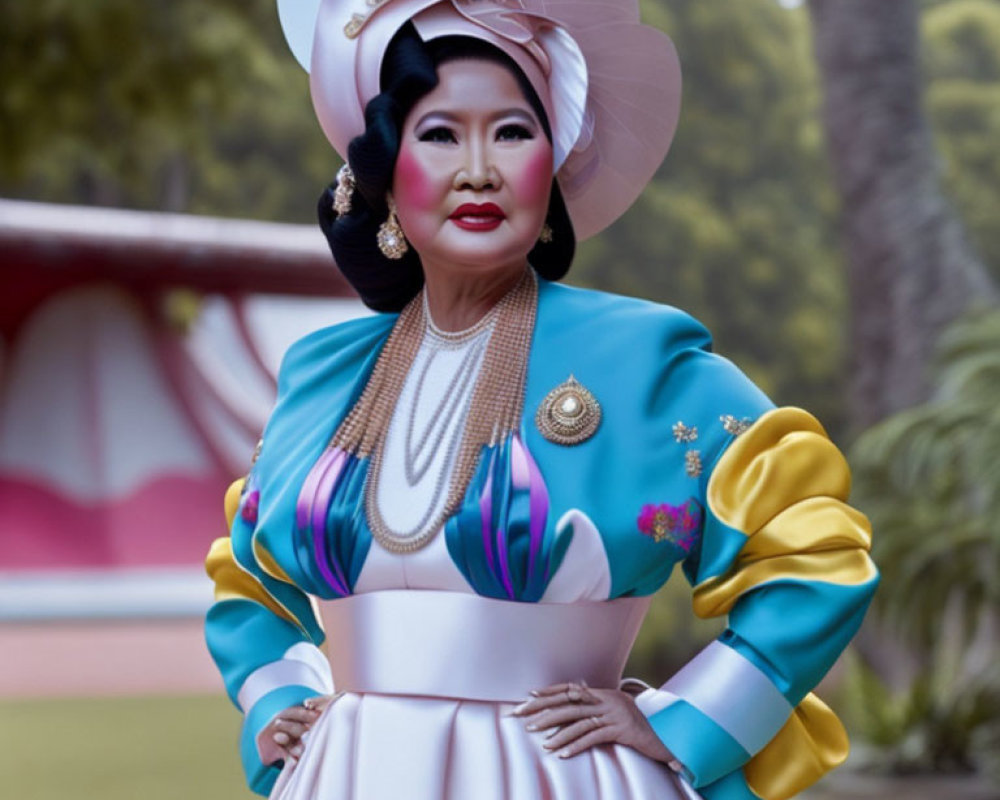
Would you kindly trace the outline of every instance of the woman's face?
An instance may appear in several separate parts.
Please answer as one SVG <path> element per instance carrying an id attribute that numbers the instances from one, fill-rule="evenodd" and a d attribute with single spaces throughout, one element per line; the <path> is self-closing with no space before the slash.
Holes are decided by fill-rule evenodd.
<path id="1" fill-rule="evenodd" d="M 502 269 L 523 269 L 527 256 L 537 240 L 547 213 L 553 175 L 553 153 L 545 132 L 512 73 L 502 65 L 487 60 L 462 60 L 443 63 L 438 70 L 439 84 L 416 104 L 405 120 L 399 152 L 393 176 L 393 194 L 401 227 L 427 270 L 434 268 L 491 271 Z"/>

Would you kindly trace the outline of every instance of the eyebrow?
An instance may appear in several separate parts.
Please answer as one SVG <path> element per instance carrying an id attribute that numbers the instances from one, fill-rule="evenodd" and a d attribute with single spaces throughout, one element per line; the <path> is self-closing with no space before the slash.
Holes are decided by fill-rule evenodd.
<path id="1" fill-rule="evenodd" d="M 533 126 L 537 127 L 538 123 L 533 115 L 521 108 L 514 107 L 496 111 L 488 116 L 491 122 L 508 117 L 516 117 Z M 461 122 L 463 115 L 444 110 L 432 110 L 423 115 L 414 126 L 414 130 L 418 129 L 430 120 L 438 118 L 444 121 L 456 124 Z"/>

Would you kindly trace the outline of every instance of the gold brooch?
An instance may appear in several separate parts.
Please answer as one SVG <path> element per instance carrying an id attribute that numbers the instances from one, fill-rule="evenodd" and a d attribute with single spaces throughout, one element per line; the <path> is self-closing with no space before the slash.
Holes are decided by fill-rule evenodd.
<path id="1" fill-rule="evenodd" d="M 592 394 L 571 375 L 568 380 L 557 386 L 546 395 L 536 412 L 536 424 L 543 436 L 550 441 L 565 445 L 578 444 L 590 438 L 598 428 L 601 418 L 601 407 Z"/>

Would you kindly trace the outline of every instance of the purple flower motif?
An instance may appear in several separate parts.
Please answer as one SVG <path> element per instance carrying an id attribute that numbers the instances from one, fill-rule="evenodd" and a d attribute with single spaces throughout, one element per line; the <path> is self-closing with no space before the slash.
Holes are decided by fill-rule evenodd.
<path id="1" fill-rule="evenodd" d="M 645 535 L 650 536 L 656 543 L 667 539 L 686 552 L 690 551 L 697 541 L 702 521 L 702 514 L 700 506 L 696 501 L 690 499 L 682 505 L 662 504 L 644 504 L 637 519 L 638 530 Z"/>
<path id="2" fill-rule="evenodd" d="M 240 510 L 240 514 L 243 520 L 250 524 L 256 524 L 258 517 L 260 492 L 258 488 L 254 487 L 244 494 L 241 504 Z"/>
<path id="3" fill-rule="evenodd" d="M 647 504 L 642 507 L 637 523 L 640 531 L 647 536 L 652 536 L 658 542 L 663 540 L 672 526 L 671 507 L 665 504 L 656 505 Z"/>

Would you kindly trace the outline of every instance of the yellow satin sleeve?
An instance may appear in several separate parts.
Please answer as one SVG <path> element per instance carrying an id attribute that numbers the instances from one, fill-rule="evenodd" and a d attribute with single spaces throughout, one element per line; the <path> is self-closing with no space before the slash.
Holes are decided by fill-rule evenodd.
<path id="1" fill-rule="evenodd" d="M 215 597 L 216 601 L 230 599 L 247 599 L 261 604 L 277 615 L 302 628 L 295 615 L 268 592 L 257 577 L 241 567 L 233 555 L 231 538 L 223 536 L 212 543 L 206 562 L 206 571 L 215 584 Z M 230 484 L 224 496 L 224 510 L 227 526 L 231 529 L 238 509 L 246 478 L 240 478 Z M 279 567 L 270 554 L 255 542 L 253 549 L 255 558 L 264 572 L 287 583 L 291 582 L 285 572 Z"/>
<path id="2" fill-rule="evenodd" d="M 206 560 L 206 571 L 215 584 L 215 601 L 234 599 L 250 600 L 267 608 L 275 614 L 302 628 L 294 614 L 270 594 L 255 576 L 241 567 L 233 555 L 230 537 L 222 537 L 213 542 Z"/>
<path id="3" fill-rule="evenodd" d="M 846 504 L 850 486 L 850 473 L 845 458 L 829 440 L 817 419 L 797 408 L 780 408 L 767 413 L 731 444 L 714 469 L 707 490 L 708 506 L 719 521 L 749 536 L 730 570 L 699 583 L 694 592 L 693 608 L 700 617 L 712 617 L 727 613 L 742 594 L 767 582 L 785 578 L 813 580 L 851 585 L 870 581 L 878 574 L 868 555 L 871 543 L 871 529 L 866 517 Z"/>
<path id="4" fill-rule="evenodd" d="M 226 529 L 231 529 L 238 509 L 240 500 L 246 481 L 246 477 L 241 477 L 230 484 L 225 493 L 224 498 L 224 510 L 226 521 Z"/>
<path id="5" fill-rule="evenodd" d="M 836 715 L 815 695 L 810 693 L 798 705 L 785 725 L 764 749 L 754 756 L 744 767 L 744 776 L 751 791 L 765 800 L 787 800 L 813 784 L 826 773 L 842 763 L 847 758 L 849 747 L 847 734 Z"/>
<path id="6" fill-rule="evenodd" d="M 694 610 L 702 618 L 726 614 L 743 594 L 771 581 L 793 579 L 852 585 L 869 582 L 878 574 L 868 555 L 872 536 L 867 518 L 846 503 L 850 489 L 850 473 L 845 458 L 830 441 L 820 423 L 808 413 L 794 407 L 770 410 L 731 444 L 712 472 L 707 491 L 707 503 L 713 514 L 726 525 L 749 536 L 729 570 L 709 578 L 694 588 Z M 785 800 L 799 793 L 846 759 L 849 748 L 847 734 L 836 715 L 811 692 L 802 700 L 778 734 L 744 766 L 744 776 L 751 790 L 764 800 Z"/>

